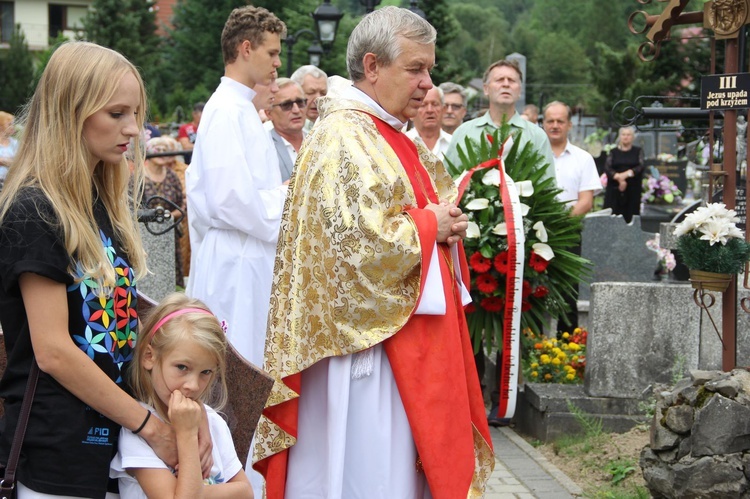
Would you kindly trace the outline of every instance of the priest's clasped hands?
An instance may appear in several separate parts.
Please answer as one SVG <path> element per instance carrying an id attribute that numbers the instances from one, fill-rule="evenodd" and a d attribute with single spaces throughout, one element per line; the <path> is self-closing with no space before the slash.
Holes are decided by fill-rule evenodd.
<path id="1" fill-rule="evenodd" d="M 437 242 L 442 243 L 444 242 L 451 246 L 461 240 L 465 237 L 468 224 L 468 217 L 454 204 L 446 202 L 442 202 L 439 204 L 429 204 L 424 208 L 435 213 L 437 219 L 438 227 Z"/>

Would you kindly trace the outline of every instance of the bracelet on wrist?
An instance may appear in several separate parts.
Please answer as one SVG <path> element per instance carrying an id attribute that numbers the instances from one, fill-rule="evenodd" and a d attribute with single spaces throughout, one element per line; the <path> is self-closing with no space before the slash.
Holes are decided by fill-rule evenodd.
<path id="1" fill-rule="evenodd" d="M 140 426 L 135 430 L 132 431 L 133 434 L 136 435 L 143 430 L 149 420 L 151 416 L 151 411 L 147 410 L 147 414 Z"/>

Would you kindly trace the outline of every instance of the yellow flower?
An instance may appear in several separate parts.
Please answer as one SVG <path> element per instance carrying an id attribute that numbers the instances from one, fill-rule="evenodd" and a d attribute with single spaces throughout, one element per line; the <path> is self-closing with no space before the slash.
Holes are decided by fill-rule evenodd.
<path id="1" fill-rule="evenodd" d="M 571 360 L 573 361 L 571 362 L 577 362 L 579 359 L 580 358 L 576 355 L 574 355 Z"/>
<path id="2" fill-rule="evenodd" d="M 557 358 L 563 360 L 567 359 L 567 355 L 563 352 L 561 352 L 557 354 Z"/>
<path id="3" fill-rule="evenodd" d="M 570 374 L 566 375 L 566 379 L 570 380 L 574 380 L 575 378 L 575 374 L 573 373 L 568 373 Z"/>
<path id="4" fill-rule="evenodd" d="M 552 375 L 548 373 L 544 375 L 544 379 L 547 380 L 548 380 L 552 379 Z"/>
<path id="5" fill-rule="evenodd" d="M 550 363 L 551 360 L 548 354 L 542 354 L 539 359 L 542 364 L 546 364 Z"/>
<path id="6" fill-rule="evenodd" d="M 559 365 L 561 364 L 561 360 L 557 357 L 551 360 L 552 364 L 555 365 Z"/>
<path id="7" fill-rule="evenodd" d="M 531 373 L 531 377 L 535 378 L 538 377 L 538 372 L 536 371 L 532 371 Z"/>
<path id="8" fill-rule="evenodd" d="M 578 351 L 582 348 L 577 343 L 571 342 L 568 345 L 569 349 L 573 351 Z"/>
<path id="9" fill-rule="evenodd" d="M 559 355 L 561 353 L 561 349 L 557 347 L 555 347 L 552 349 L 552 353 L 556 355 Z"/>
<path id="10" fill-rule="evenodd" d="M 567 339 L 571 336 L 570 335 L 568 332 L 564 332 L 562 335 L 562 338 Z"/>
<path id="11" fill-rule="evenodd" d="M 576 327 L 573 332 L 575 334 L 580 334 L 582 332 L 581 328 L 577 327 Z"/>
<path id="12" fill-rule="evenodd" d="M 531 364 L 531 368 L 534 369 L 538 368 L 538 363 L 535 362 Z"/>

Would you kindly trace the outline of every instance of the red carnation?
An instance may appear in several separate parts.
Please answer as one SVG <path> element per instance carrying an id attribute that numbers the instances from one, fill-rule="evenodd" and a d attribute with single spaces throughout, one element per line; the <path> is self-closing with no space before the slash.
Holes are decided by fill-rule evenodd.
<path id="1" fill-rule="evenodd" d="M 534 270 L 539 273 L 543 272 L 549 264 L 549 262 L 543 258 L 538 255 L 532 250 L 529 260 L 529 266 Z"/>
<path id="2" fill-rule="evenodd" d="M 494 292 L 498 287 L 498 283 L 492 275 L 486 273 L 477 275 L 475 281 L 477 289 L 481 292 L 486 294 L 490 294 Z"/>
<path id="3" fill-rule="evenodd" d="M 479 273 L 483 273 L 488 272 L 491 268 L 492 264 L 491 260 L 487 259 L 480 252 L 476 252 L 470 257 L 469 264 L 473 270 Z"/>
<path id="4" fill-rule="evenodd" d="M 532 307 L 531 303 L 527 300 L 522 300 L 522 302 L 521 311 L 524 312 L 529 311 Z"/>
<path id="5" fill-rule="evenodd" d="M 549 292 L 549 290 L 546 286 L 540 285 L 533 290 L 532 295 L 536 298 L 542 298 L 546 296 Z"/>
<path id="6" fill-rule="evenodd" d="M 508 258 L 509 256 L 507 251 L 502 251 L 495 256 L 493 264 L 495 268 L 498 272 L 502 274 L 506 274 L 508 270 Z"/>
<path id="7" fill-rule="evenodd" d="M 480 303 L 481 307 L 488 312 L 499 312 L 503 309 L 504 302 L 501 298 L 495 297 L 489 297 L 483 299 Z"/>
<path id="8" fill-rule="evenodd" d="M 473 302 L 465 306 L 464 310 L 466 314 L 473 313 L 476 311 L 476 308 Z"/>
<path id="9" fill-rule="evenodd" d="M 526 280 L 524 280 L 522 286 L 522 297 L 524 300 L 531 294 L 532 290 L 532 288 L 530 282 Z"/>

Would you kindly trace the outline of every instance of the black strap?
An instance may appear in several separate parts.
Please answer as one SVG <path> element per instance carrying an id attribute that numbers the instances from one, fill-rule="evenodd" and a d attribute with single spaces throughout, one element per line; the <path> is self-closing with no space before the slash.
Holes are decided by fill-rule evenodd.
<path id="1" fill-rule="evenodd" d="M 19 417 L 16 428 L 7 464 L 6 465 L 4 478 L 0 482 L 0 490 L 5 491 L 12 491 L 15 486 L 16 477 L 16 473 L 22 445 L 24 439 L 33 400 L 37 384 L 39 373 L 39 369 L 35 358 L 33 358 L 30 372 Z"/>

